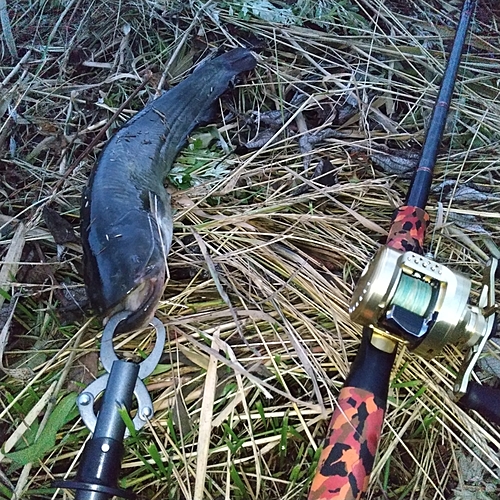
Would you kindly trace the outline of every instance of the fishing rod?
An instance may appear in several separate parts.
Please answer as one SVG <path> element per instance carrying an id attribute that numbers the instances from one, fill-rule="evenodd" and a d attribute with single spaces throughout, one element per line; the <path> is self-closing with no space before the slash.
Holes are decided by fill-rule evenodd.
<path id="1" fill-rule="evenodd" d="M 500 391 L 469 381 L 473 368 L 495 325 L 495 276 L 500 252 L 491 245 L 493 256 L 485 267 L 481 294 L 477 305 L 470 305 L 471 279 L 423 254 L 425 232 L 429 224 L 429 216 L 425 210 L 429 195 L 433 172 L 447 117 L 462 52 L 476 0 L 464 0 L 452 48 L 417 167 L 404 205 L 397 210 L 391 225 L 386 244 L 380 248 L 363 272 L 354 291 L 349 310 L 351 319 L 364 327 L 360 348 L 339 396 L 307 500 L 359 500 L 367 488 L 382 430 L 391 372 L 399 343 L 403 343 L 412 351 L 425 358 L 433 358 L 448 344 L 470 347 L 454 386 L 456 397 L 464 407 L 476 410 L 490 420 L 500 425 Z"/>

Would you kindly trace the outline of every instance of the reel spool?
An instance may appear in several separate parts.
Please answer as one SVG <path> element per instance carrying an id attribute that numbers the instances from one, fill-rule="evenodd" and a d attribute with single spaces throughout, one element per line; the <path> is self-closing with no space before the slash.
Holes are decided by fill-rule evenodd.
<path id="1" fill-rule="evenodd" d="M 425 358 L 431 358 L 437 355 L 446 344 L 473 346 L 482 338 L 489 335 L 491 321 L 487 318 L 493 313 L 468 303 L 471 289 L 471 280 L 464 275 L 432 260 L 413 252 L 402 252 L 384 245 L 375 255 L 363 272 L 354 292 L 349 311 L 351 319 L 358 324 L 373 328 L 377 333 L 406 343 L 410 350 Z M 483 283 L 483 288 L 493 288 L 495 283 Z"/>

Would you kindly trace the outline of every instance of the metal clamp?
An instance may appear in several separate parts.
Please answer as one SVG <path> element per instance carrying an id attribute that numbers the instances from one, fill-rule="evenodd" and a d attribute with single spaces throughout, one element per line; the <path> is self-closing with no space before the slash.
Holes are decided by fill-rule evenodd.
<path id="1" fill-rule="evenodd" d="M 100 354 L 101 362 L 108 373 L 104 374 L 89 385 L 78 397 L 77 404 L 84 423 L 91 432 L 95 433 L 98 418 L 94 410 L 94 403 L 98 396 L 108 389 L 112 395 L 117 389 L 114 385 L 119 383 L 122 387 L 133 382 L 124 380 L 124 374 L 123 369 L 120 377 L 116 377 L 116 382 L 109 377 L 115 364 L 128 363 L 118 358 L 113 348 L 113 337 L 117 327 L 129 314 L 125 311 L 114 315 L 107 324 L 103 332 Z M 137 401 L 138 407 L 137 413 L 133 420 L 135 430 L 140 430 L 153 415 L 153 404 L 145 386 L 143 380 L 152 373 L 158 364 L 162 354 L 166 338 L 165 328 L 157 318 L 153 318 L 150 324 L 156 329 L 156 342 L 151 354 L 138 365 L 138 371 L 133 388 L 133 393 Z M 128 428 L 125 432 L 125 438 L 130 435 Z M 132 372 L 126 372 L 128 377 L 133 377 Z"/>
<path id="2" fill-rule="evenodd" d="M 127 310 L 114 315 L 108 322 L 103 332 L 100 353 L 101 363 L 108 373 L 111 372 L 113 362 L 119 359 L 114 351 L 113 342 L 113 336 L 119 324 L 131 314 Z M 151 374 L 159 363 L 164 347 L 166 336 L 164 325 L 155 317 L 150 321 L 150 325 L 155 328 L 157 337 L 155 345 L 151 354 L 139 364 L 139 373 L 138 377 L 142 380 Z"/>

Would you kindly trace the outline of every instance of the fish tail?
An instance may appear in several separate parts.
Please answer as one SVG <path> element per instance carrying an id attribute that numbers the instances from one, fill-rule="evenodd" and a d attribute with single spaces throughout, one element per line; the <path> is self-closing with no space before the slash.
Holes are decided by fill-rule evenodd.
<path id="1" fill-rule="evenodd" d="M 216 60 L 222 64 L 227 69 L 236 74 L 246 71 L 249 71 L 255 68 L 257 62 L 255 57 L 249 49 L 243 48 L 236 48 L 227 52 L 216 58 Z"/>

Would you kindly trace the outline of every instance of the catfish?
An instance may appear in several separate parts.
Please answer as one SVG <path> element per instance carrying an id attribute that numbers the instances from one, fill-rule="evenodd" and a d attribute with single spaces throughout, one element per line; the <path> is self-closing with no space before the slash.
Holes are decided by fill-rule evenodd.
<path id="1" fill-rule="evenodd" d="M 131 331 L 148 324 L 163 293 L 168 255 L 173 235 L 173 221 L 170 197 L 164 187 L 165 178 L 188 136 L 198 125 L 207 123 L 212 118 L 214 105 L 238 74 L 255 68 L 256 60 L 251 51 L 243 48 L 237 48 L 205 62 L 181 82 L 148 105 L 127 122 L 107 143 L 92 171 L 82 196 L 81 207 L 81 234 L 83 250 L 84 279 L 91 306 L 106 321 L 120 311 L 129 311 L 130 315 L 118 327 L 119 332 Z"/>

